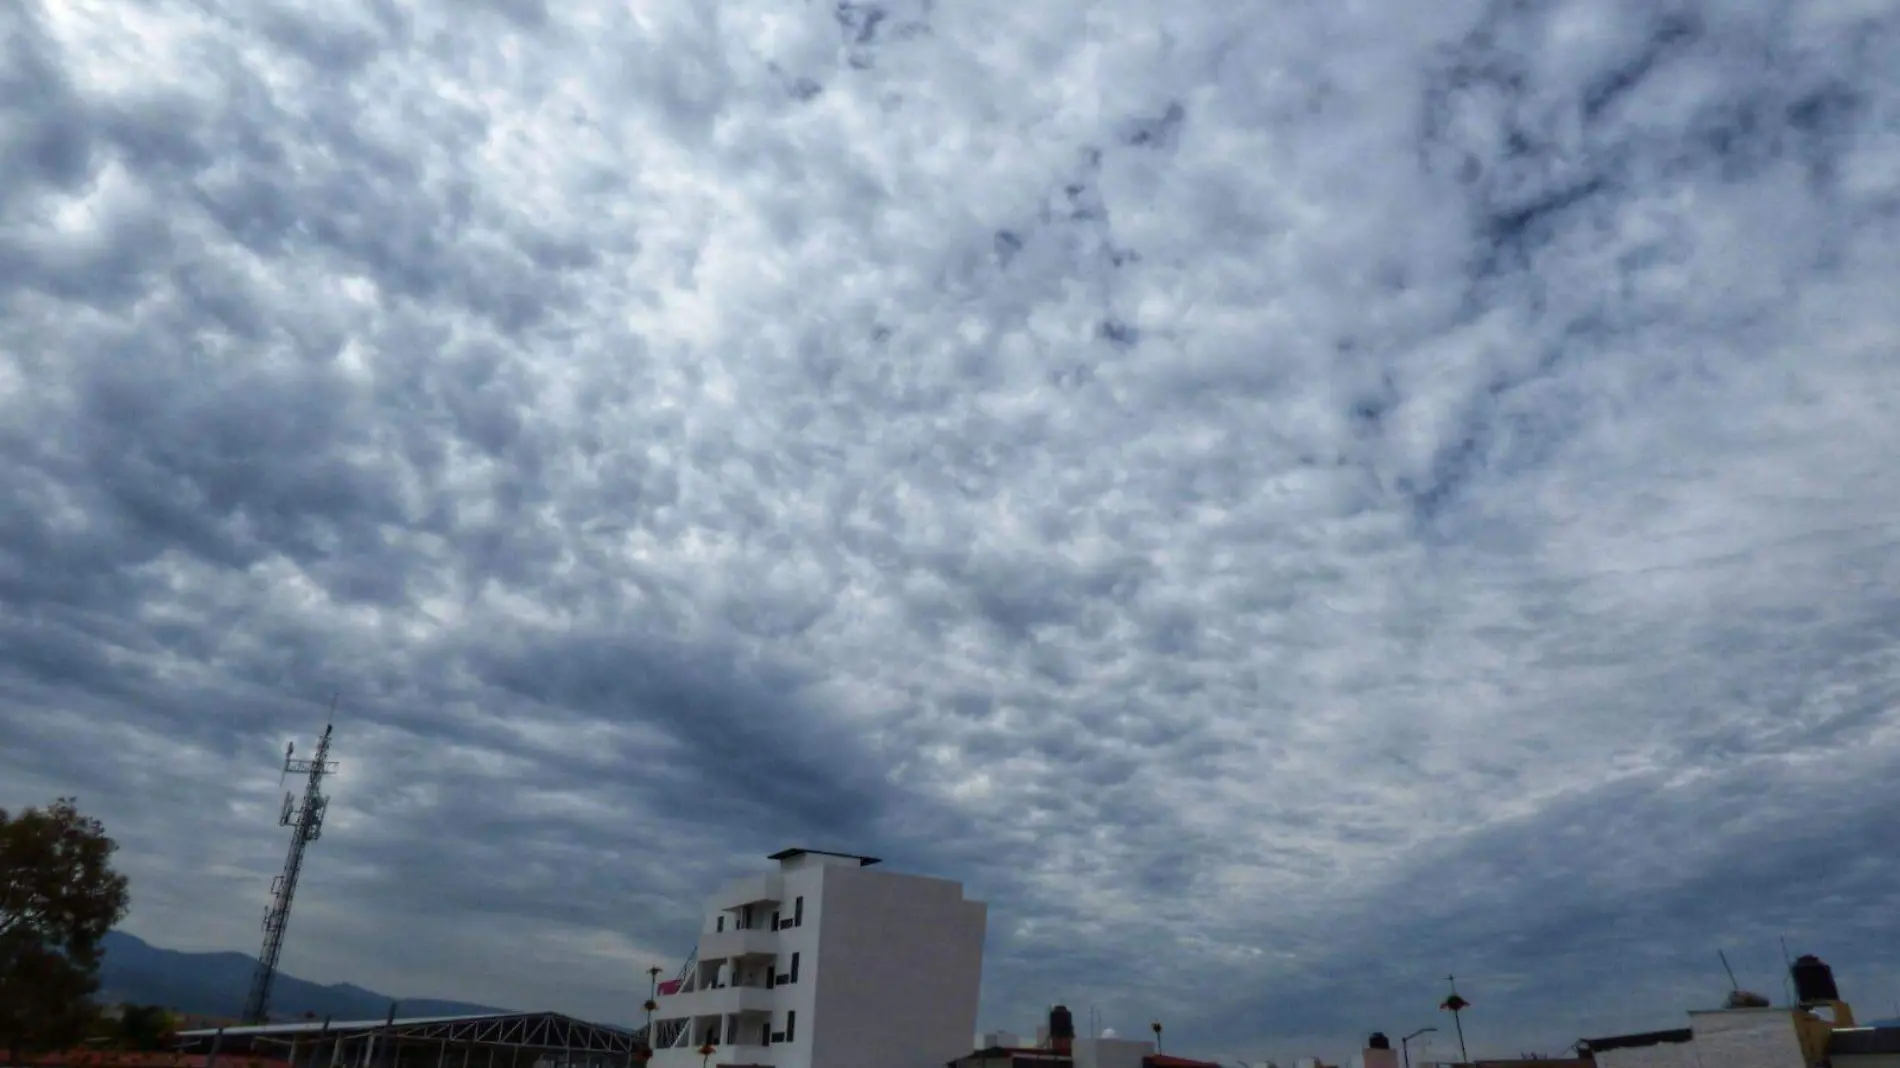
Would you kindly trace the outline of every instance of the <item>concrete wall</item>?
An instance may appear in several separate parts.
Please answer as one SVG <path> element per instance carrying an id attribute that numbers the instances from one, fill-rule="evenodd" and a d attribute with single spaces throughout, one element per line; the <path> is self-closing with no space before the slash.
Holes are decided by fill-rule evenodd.
<path id="1" fill-rule="evenodd" d="M 1680 1043 L 1663 1043 L 1641 1047 L 1617 1049 L 1595 1052 L 1594 1058 L 1599 1068 L 1703 1068 L 1696 1055 L 1693 1042 Z"/>
<path id="2" fill-rule="evenodd" d="M 786 1068 L 811 1068 L 818 1012 L 820 942 L 826 921 L 823 881 L 824 865 L 798 863 L 809 858 L 797 858 L 782 871 L 783 895 L 777 910 L 784 925 L 798 921 L 798 926 L 782 926 L 778 932 L 777 974 L 789 978 L 794 952 L 800 956 L 798 981 L 773 988 L 772 1030 L 776 1036 L 785 1032 L 789 1023 L 794 1025 L 789 1041 L 777 1042 L 762 1050 L 731 1051 L 723 1062 L 768 1064 Z M 797 903 L 802 897 L 804 903 L 801 917 Z"/>
<path id="3" fill-rule="evenodd" d="M 976 1025 L 987 911 L 983 904 L 964 900 L 960 883 L 842 865 L 821 867 L 824 920 L 812 960 L 823 981 L 816 985 L 811 1062 L 793 1068 L 937 1068 L 972 1051 L 967 1047 Z"/>
<path id="4" fill-rule="evenodd" d="M 1839 1054 L 1831 1057 L 1832 1068 L 1900 1068 L 1900 1054 L 1880 1053 L 1876 1054 Z"/>
<path id="5" fill-rule="evenodd" d="M 1126 1039 L 1078 1038 L 1073 1042 L 1072 1057 L 1074 1068 L 1141 1068 L 1143 1058 L 1156 1052 L 1153 1042 Z"/>
<path id="6" fill-rule="evenodd" d="M 1794 1014 L 1790 1009 L 1728 1009 L 1689 1013 L 1694 1041 L 1596 1052 L 1595 1058 L 1599 1068 L 1808 1068 L 1809 1059 L 1804 1053 Z"/>
<path id="7" fill-rule="evenodd" d="M 1694 1051 L 1704 1068 L 1807 1068 L 1792 1012 L 1787 1009 L 1739 1009 L 1690 1013 L 1691 1026 L 1695 1034 Z"/>

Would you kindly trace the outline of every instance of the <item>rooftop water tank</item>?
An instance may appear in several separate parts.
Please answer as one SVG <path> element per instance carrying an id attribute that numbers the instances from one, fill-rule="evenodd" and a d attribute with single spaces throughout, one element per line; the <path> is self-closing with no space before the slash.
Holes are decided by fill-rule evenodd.
<path id="1" fill-rule="evenodd" d="M 1066 1006 L 1058 1004 L 1051 1009 L 1049 1016 L 1049 1035 L 1051 1039 L 1073 1039 L 1075 1035 L 1074 1024 L 1072 1014 Z"/>
<path id="2" fill-rule="evenodd" d="M 1792 977 L 1798 1001 L 1803 1004 L 1841 1001 L 1840 994 L 1831 968 L 1814 955 L 1803 955 L 1794 962 L 1791 968 Z"/>
<path id="3" fill-rule="evenodd" d="M 1389 1039 L 1384 1033 L 1376 1032 L 1368 1038 L 1367 1048 L 1374 1050 L 1390 1050 L 1391 1048 Z"/>

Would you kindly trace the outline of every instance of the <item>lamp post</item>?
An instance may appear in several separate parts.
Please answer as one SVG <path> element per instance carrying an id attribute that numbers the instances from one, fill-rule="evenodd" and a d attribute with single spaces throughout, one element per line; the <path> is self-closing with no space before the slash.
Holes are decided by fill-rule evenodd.
<path id="1" fill-rule="evenodd" d="M 1151 1023 L 1151 1029 L 1155 1036 L 1157 1053 L 1163 1053 L 1162 1040 L 1163 1025 L 1157 1020 Z"/>
<path id="2" fill-rule="evenodd" d="M 1468 1063 L 1470 1059 L 1468 1055 L 1462 1030 L 1461 1012 L 1471 1004 L 1459 995 L 1455 986 L 1455 976 L 1448 975 L 1447 979 L 1450 986 L 1450 994 L 1441 1004 L 1441 1008 L 1452 1013 L 1459 1043 L 1461 1060 Z"/>
<path id="3" fill-rule="evenodd" d="M 646 1015 L 647 1026 L 646 1031 L 646 1043 L 649 1050 L 653 1050 L 655 1043 L 655 1037 L 653 1027 L 653 1015 L 657 1007 L 657 977 L 662 971 L 661 967 L 656 965 L 649 967 L 650 986 L 649 997 L 643 1005 Z"/>
<path id="4" fill-rule="evenodd" d="M 1410 1068 L 1409 1053 L 1409 1042 L 1413 1039 L 1425 1034 L 1437 1032 L 1435 1027 L 1425 1027 L 1415 1031 L 1401 1038 L 1402 1055 L 1404 1063 L 1404 1068 Z"/>

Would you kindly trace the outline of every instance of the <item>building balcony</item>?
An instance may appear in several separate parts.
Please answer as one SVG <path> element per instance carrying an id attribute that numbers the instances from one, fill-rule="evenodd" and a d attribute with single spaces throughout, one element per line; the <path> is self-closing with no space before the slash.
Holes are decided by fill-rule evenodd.
<path id="1" fill-rule="evenodd" d="M 709 988 L 673 995 L 660 1000 L 657 1016 L 667 1019 L 676 1019 L 688 1017 L 723 1016 L 753 1012 L 771 1013 L 775 1005 L 773 990 L 762 986 L 729 985 L 725 987 Z"/>
<path id="2" fill-rule="evenodd" d="M 709 1068 L 725 1065 L 773 1065 L 772 1047 L 753 1044 L 749 1045 L 716 1045 L 716 1052 L 709 1058 L 703 1058 L 696 1048 L 667 1049 L 655 1051 L 648 1068 L 702 1068 L 702 1061 Z"/>
<path id="3" fill-rule="evenodd" d="M 775 873 L 766 873 L 734 880 L 722 886 L 714 896 L 712 906 L 715 911 L 735 909 L 745 905 L 768 905 L 782 900 L 783 886 L 781 877 Z"/>
<path id="4" fill-rule="evenodd" d="M 698 959 L 703 962 L 717 961 L 752 955 L 775 955 L 778 951 L 779 942 L 775 932 L 762 928 L 746 929 L 701 934 L 698 946 Z"/>

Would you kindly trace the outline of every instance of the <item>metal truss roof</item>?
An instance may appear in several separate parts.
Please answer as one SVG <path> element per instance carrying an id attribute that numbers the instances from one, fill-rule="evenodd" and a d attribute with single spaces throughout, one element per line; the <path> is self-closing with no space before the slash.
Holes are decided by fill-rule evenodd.
<path id="1" fill-rule="evenodd" d="M 399 1041 L 434 1042 L 623 1055 L 631 1052 L 639 1034 L 635 1031 L 585 1022 L 553 1012 L 338 1022 L 313 1021 L 223 1028 L 223 1039 L 285 1044 L 301 1040 L 348 1040 L 375 1035 Z M 213 1028 L 179 1033 L 178 1038 L 193 1043 L 210 1040 L 219 1033 Z"/>

